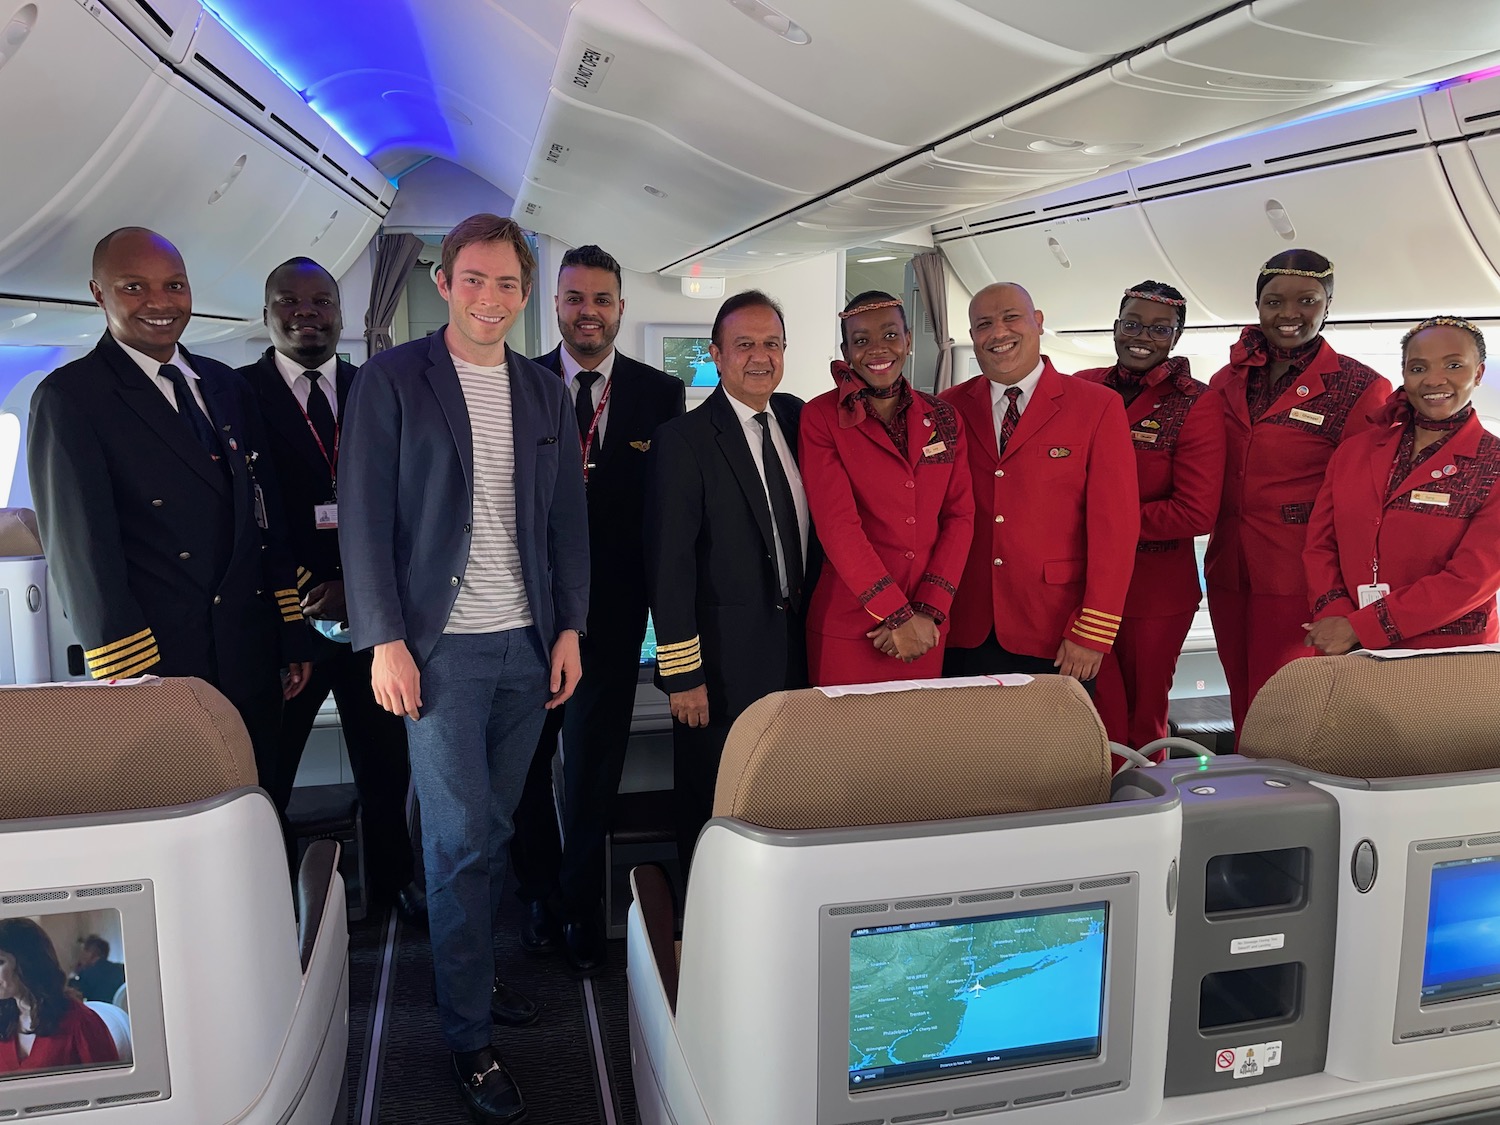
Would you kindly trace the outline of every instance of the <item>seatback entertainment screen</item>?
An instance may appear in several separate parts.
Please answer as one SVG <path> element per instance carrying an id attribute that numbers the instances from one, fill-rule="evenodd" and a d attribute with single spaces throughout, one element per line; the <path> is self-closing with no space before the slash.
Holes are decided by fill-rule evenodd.
<path id="1" fill-rule="evenodd" d="M 132 1063 L 131 1034 L 120 911 L 114 908 L 40 915 L 0 918 L 0 1083 L 41 1074 L 100 1069 Z"/>
<path id="2" fill-rule="evenodd" d="M 1109 904 L 1097 902 L 1044 911 L 931 921 L 856 929 L 850 936 L 849 1090 L 854 1091 L 1099 1056 L 1101 1045 Z"/>
<path id="3" fill-rule="evenodd" d="M 1500 992 L 1500 856 L 1484 856 L 1437 863 L 1432 866 L 1421 989 L 1423 1004 L 1448 1001 Z"/>

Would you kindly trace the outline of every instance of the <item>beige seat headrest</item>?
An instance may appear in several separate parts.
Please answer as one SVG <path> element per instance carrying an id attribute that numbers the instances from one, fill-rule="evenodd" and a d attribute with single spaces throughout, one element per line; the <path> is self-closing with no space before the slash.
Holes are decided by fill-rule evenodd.
<path id="1" fill-rule="evenodd" d="M 1387 660 L 1357 654 L 1296 659 L 1278 671 L 1262 688 L 1248 711 L 1239 748 L 1245 757 L 1278 759 L 1321 772 L 1356 778 L 1404 777 L 1500 768 L 1500 652 L 1454 652 Z"/>
<path id="2" fill-rule="evenodd" d="M 38 685 L 0 689 L 0 820 L 161 808 L 204 800 L 257 782 L 253 754 L 246 729 L 235 707 L 211 685 L 192 677 L 117 686 L 100 683 Z"/>
<path id="3" fill-rule="evenodd" d="M 44 553 L 35 512 L 26 508 L 0 508 L 0 558 L 10 558 L 40 556 Z"/>
<path id="4" fill-rule="evenodd" d="M 1107 800 L 1111 773 L 1109 747 L 1101 722 L 1082 687 L 1072 677 L 1039 676 L 1030 685 L 917 689 L 829 698 L 816 689 L 775 693 L 755 703 L 739 717 L 728 736 L 718 776 L 713 813 L 778 830 L 920 822 L 1094 804 Z"/>

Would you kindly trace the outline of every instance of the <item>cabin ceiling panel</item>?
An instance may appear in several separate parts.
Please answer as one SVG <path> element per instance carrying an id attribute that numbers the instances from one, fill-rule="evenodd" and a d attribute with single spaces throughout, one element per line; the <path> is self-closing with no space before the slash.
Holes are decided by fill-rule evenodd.
<path id="1" fill-rule="evenodd" d="M 807 32 L 811 42 L 796 46 L 724 0 L 639 0 L 647 8 L 724 67 L 837 126 L 908 149 L 921 146 L 1101 62 L 1106 57 L 1072 50 L 1016 30 L 974 8 L 944 0 L 859 0 L 856 16 L 848 0 L 778 0 L 775 7 Z"/>
<path id="2" fill-rule="evenodd" d="M 20 292 L 8 266 L 46 235 L 46 229 L 64 220 L 71 202 L 86 192 L 93 178 L 109 166 L 164 88 L 153 76 L 154 59 L 107 12 L 96 19 L 71 0 L 53 0 L 41 5 L 25 37 L 10 45 L 0 64 L 0 104 L 9 108 L 0 118 L 0 147 L 6 172 L 0 197 L 0 291 Z"/>
<path id="3" fill-rule="evenodd" d="M 982 258 L 985 271 L 998 280 L 1016 282 L 1027 288 L 1052 331 L 1093 328 L 1113 322 L 1123 290 L 1149 277 L 1178 286 L 1189 300 L 1195 320 L 1201 318 L 1201 302 L 1172 267 L 1138 207 L 1124 207 L 1086 215 L 1059 218 L 968 239 Z"/>
<path id="4" fill-rule="evenodd" d="M 646 123 L 711 158 L 755 177 L 807 195 L 822 193 L 850 178 L 850 170 L 875 167 L 902 155 L 901 147 L 837 127 L 725 68 L 633 0 L 585 0 L 574 9 L 552 79 L 553 87 L 581 103 Z M 549 138 L 539 133 L 537 147 L 545 147 Z"/>
<path id="5" fill-rule="evenodd" d="M 1123 54 L 1179 28 L 1185 27 L 1227 6 L 1225 0 L 1139 0 L 1131 4 L 1113 3 L 1100 4 L 1095 0 L 1048 0 L 1044 3 L 1024 4 L 1011 0 L 960 0 L 966 6 L 1017 31 L 1080 53 L 1108 56 Z"/>
<path id="6" fill-rule="evenodd" d="M 1482 315 L 1500 306 L 1500 280 L 1472 237 L 1446 179 L 1436 151 L 1424 149 L 1298 172 L 1142 203 L 1152 228 L 1171 262 L 1200 295 L 1215 320 L 1244 323 L 1254 317 L 1253 284 L 1257 265 L 1277 252 L 1299 245 L 1314 248 L 1334 262 L 1337 272 L 1332 315 L 1342 320 L 1404 317 L 1433 312 Z M 1274 199 L 1281 215 L 1272 215 L 1268 204 Z"/>
<path id="7" fill-rule="evenodd" d="M 681 141 L 643 123 L 588 107 L 553 91 L 538 136 L 549 138 L 548 146 L 534 154 L 512 214 L 527 225 L 576 245 L 605 238 L 629 250 L 611 249 L 627 268 L 650 272 L 672 258 L 728 237 L 747 216 L 765 217 L 795 205 L 801 196 L 785 188 L 759 180 L 705 156 Z M 543 201 L 534 189 L 542 189 L 552 198 Z M 540 205 L 541 210 L 526 210 L 528 201 Z"/>

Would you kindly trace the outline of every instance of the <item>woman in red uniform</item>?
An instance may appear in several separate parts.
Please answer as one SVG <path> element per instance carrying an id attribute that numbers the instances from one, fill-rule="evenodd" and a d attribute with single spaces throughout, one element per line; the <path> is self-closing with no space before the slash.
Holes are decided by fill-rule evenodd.
<path id="1" fill-rule="evenodd" d="M 1436 317 L 1420 323 L 1402 342 L 1404 386 L 1393 394 L 1374 427 L 1341 446 L 1333 457 L 1314 512 L 1304 558 L 1313 614 L 1305 642 L 1320 653 L 1337 656 L 1354 648 L 1429 648 L 1491 643 L 1500 640 L 1495 598 L 1500 585 L 1500 440 L 1483 429 L 1469 401 L 1484 372 L 1485 338 L 1473 324 L 1454 317 Z"/>
<path id="2" fill-rule="evenodd" d="M 0 1075 L 21 1071 L 36 1071 L 118 1062 L 118 1054 L 112 1036 L 100 1016 L 65 990 L 65 976 L 51 940 L 38 924 L 27 918 L 0 919 Z"/>
<path id="3" fill-rule="evenodd" d="M 1192 378 L 1188 359 L 1170 356 L 1186 322 L 1186 303 L 1178 289 L 1150 279 L 1125 292 L 1114 327 L 1116 366 L 1077 372 L 1075 377 L 1111 387 L 1123 397 L 1136 457 L 1141 504 L 1141 534 L 1121 625 L 1111 652 L 1104 657 L 1097 682 L 1095 702 L 1111 740 L 1138 748 L 1168 734 L 1168 697 L 1177 660 L 1201 597 L 1193 539 L 1212 530 L 1222 491 L 1224 464 L 1224 416 L 1218 393 Z"/>
<path id="4" fill-rule="evenodd" d="M 856 296 L 841 315 L 844 361 L 831 364 L 836 388 L 810 401 L 802 412 L 800 465 L 810 513 L 826 557 L 807 612 L 809 674 L 813 685 L 864 683 L 941 676 L 944 625 L 970 545 L 974 507 L 961 423 L 953 406 L 912 388 L 901 373 L 912 343 L 901 301 L 887 293 L 871 291 Z"/>
<path id="5" fill-rule="evenodd" d="M 1311 513 L 1332 454 L 1339 444 L 1367 428 L 1391 391 L 1390 382 L 1366 366 L 1336 353 L 1320 335 L 1333 295 L 1333 268 L 1326 258 L 1308 249 L 1282 251 L 1263 265 L 1256 283 L 1259 325 L 1245 328 L 1230 354 L 1230 361 L 1209 383 L 1224 397 L 1226 430 L 1226 463 L 1222 502 L 1208 550 L 1205 575 L 1218 652 L 1229 685 L 1233 719 L 1237 732 L 1256 693 L 1277 669 L 1298 656 L 1313 654 L 1304 642 L 1308 599 L 1302 555 Z"/>

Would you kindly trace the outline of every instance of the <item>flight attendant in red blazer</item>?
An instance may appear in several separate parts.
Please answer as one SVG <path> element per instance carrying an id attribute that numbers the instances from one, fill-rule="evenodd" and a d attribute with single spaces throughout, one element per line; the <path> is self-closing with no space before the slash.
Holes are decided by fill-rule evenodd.
<path id="1" fill-rule="evenodd" d="M 1320 335 L 1333 296 L 1333 266 L 1320 253 L 1298 248 L 1273 256 L 1259 271 L 1256 291 L 1260 325 L 1245 328 L 1230 354 L 1230 362 L 1213 377 L 1209 386 L 1224 396 L 1226 426 L 1226 467 L 1219 515 L 1207 553 L 1205 575 L 1218 652 L 1230 689 L 1232 717 L 1238 731 L 1255 694 L 1274 672 L 1294 658 L 1315 652 L 1304 644 L 1308 592 L 1301 560 L 1313 505 L 1337 445 L 1368 427 L 1392 389 L 1388 381 L 1365 365 L 1336 353 Z"/>
<path id="2" fill-rule="evenodd" d="M 1096 703 L 1111 740 L 1139 748 L 1168 734 L 1168 697 L 1178 657 L 1202 596 L 1193 538 L 1211 532 L 1220 501 L 1224 467 L 1224 417 L 1219 395 L 1191 376 L 1188 358 L 1170 356 L 1186 322 L 1186 301 L 1176 288 L 1150 279 L 1125 292 L 1114 327 L 1116 366 L 1078 372 L 1074 377 L 1103 385 L 1119 393 L 1125 406 L 1136 463 L 1141 503 L 1141 530 L 1122 624 L 1112 651 L 1104 658 L 1097 684 Z"/>
<path id="3" fill-rule="evenodd" d="M 1134 454 L 1120 395 L 1102 386 L 1061 375 L 1039 351 L 1043 317 L 1023 287 L 1003 282 L 982 289 L 969 304 L 970 333 L 982 375 L 943 392 L 941 398 L 957 407 L 965 425 L 975 497 L 974 533 L 952 612 L 944 674 L 961 676 L 1014 672 L 1070 674 L 1090 687 L 1120 628 L 1141 524 Z"/>
<path id="4" fill-rule="evenodd" d="M 1430 648 L 1492 643 L 1500 639 L 1495 600 L 1500 584 L 1500 441 L 1483 428 L 1469 401 L 1484 372 L 1485 338 L 1473 324 L 1451 316 L 1424 320 L 1402 340 L 1404 387 L 1393 394 L 1374 427 L 1343 444 L 1334 455 L 1312 517 L 1304 559 L 1313 612 L 1305 642 L 1320 653 L 1337 656 L 1354 648 Z"/>
<path id="5" fill-rule="evenodd" d="M 836 388 L 808 402 L 800 418 L 801 469 L 811 517 L 827 559 L 810 600 L 807 623 L 809 672 L 813 686 L 939 677 L 942 671 L 945 625 L 972 535 L 974 505 L 962 426 L 953 406 L 912 388 L 901 373 L 912 344 L 901 300 L 873 290 L 856 296 L 841 314 L 844 360 L 831 364 Z"/>

